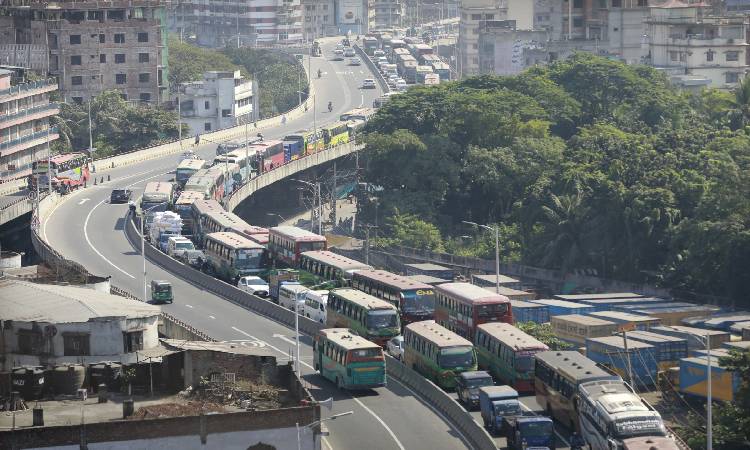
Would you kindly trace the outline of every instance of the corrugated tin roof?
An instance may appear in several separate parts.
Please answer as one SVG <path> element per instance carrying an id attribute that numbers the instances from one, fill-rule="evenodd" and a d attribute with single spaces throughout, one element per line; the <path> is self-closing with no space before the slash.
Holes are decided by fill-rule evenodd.
<path id="1" fill-rule="evenodd" d="M 619 348 L 624 348 L 624 344 L 622 336 L 608 336 L 604 337 L 592 338 L 587 338 L 586 341 L 589 342 L 589 341 L 594 342 L 612 347 Z M 653 348 L 653 346 L 649 344 L 631 339 L 627 339 L 628 350 L 632 350 L 638 348 Z"/>
<path id="2" fill-rule="evenodd" d="M 107 317 L 142 318 L 158 316 L 161 308 L 138 301 L 86 288 L 32 283 L 18 280 L 0 280 L 0 319 L 5 320 L 22 321 L 26 322 L 71 323 L 87 322 L 92 319 Z"/>
<path id="3" fill-rule="evenodd" d="M 624 320 L 632 322 L 652 322 L 660 320 L 654 317 L 634 314 L 616 311 L 599 311 L 597 312 L 587 313 L 592 316 L 599 317 L 607 319 L 607 318 Z"/>
<path id="4" fill-rule="evenodd" d="M 580 303 L 576 303 L 562 300 L 548 299 L 541 299 L 537 300 L 529 300 L 529 301 L 540 304 L 551 306 L 569 308 L 575 308 L 590 309 L 595 307 L 589 305 Z"/>
<path id="5" fill-rule="evenodd" d="M 575 314 L 571 314 L 569 315 L 562 315 L 554 316 L 549 319 L 552 321 L 562 321 L 584 325 L 610 325 L 614 326 L 616 323 L 603 319 L 587 315 Z"/>
<path id="6" fill-rule="evenodd" d="M 482 279 L 481 280 L 493 283 L 497 282 L 496 281 L 496 274 L 472 274 L 472 278 Z M 499 278 L 500 284 L 514 283 L 518 283 L 520 280 L 501 274 Z"/>
<path id="7" fill-rule="evenodd" d="M 446 267 L 435 264 L 427 263 L 420 263 L 416 264 L 404 264 L 404 266 L 409 267 L 420 270 L 431 271 L 442 271 L 453 270 L 450 268 Z"/>

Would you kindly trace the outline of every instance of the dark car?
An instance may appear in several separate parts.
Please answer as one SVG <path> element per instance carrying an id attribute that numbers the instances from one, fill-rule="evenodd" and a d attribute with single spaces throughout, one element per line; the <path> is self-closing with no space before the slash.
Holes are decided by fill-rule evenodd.
<path id="1" fill-rule="evenodd" d="M 493 380 L 490 374 L 485 371 L 470 371 L 468 372 L 463 372 L 456 377 L 456 391 L 460 401 L 466 405 L 468 409 L 478 408 L 479 404 L 479 388 L 485 386 L 493 386 Z"/>
<path id="2" fill-rule="evenodd" d="M 132 193 L 129 189 L 114 189 L 111 193 L 110 199 L 110 203 L 126 203 L 130 201 Z"/>

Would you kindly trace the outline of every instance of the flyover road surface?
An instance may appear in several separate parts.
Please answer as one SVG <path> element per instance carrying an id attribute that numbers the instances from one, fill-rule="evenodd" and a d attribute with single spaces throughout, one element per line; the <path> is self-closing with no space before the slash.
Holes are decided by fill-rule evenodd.
<path id="1" fill-rule="evenodd" d="M 112 283 L 138 296 L 143 296 L 142 260 L 137 247 L 128 242 L 123 231 L 127 206 L 108 204 L 110 189 L 128 187 L 134 190 L 134 198 L 139 197 L 147 180 L 170 180 L 179 158 L 177 154 L 110 171 L 112 181 L 75 192 L 52 212 L 41 228 L 42 236 L 57 250 L 66 257 L 82 264 L 93 274 L 112 276 Z M 332 384 L 314 373 L 311 366 L 312 358 L 310 340 L 304 336 L 301 352 L 303 378 L 316 399 L 322 400 L 332 396 L 335 400 L 332 412 L 323 409 L 323 416 L 353 410 L 354 415 L 327 423 L 331 434 L 324 441 L 324 447 L 339 449 L 365 448 L 372 449 L 454 449 L 467 447 L 465 439 L 439 414 L 415 396 L 409 389 L 389 378 L 387 387 L 368 392 L 351 394 L 337 390 Z M 164 310 L 219 340 L 235 341 L 243 345 L 265 347 L 275 352 L 280 360 L 288 360 L 293 348 L 294 334 L 290 329 L 198 288 L 187 280 L 179 279 L 149 262 L 147 266 L 147 279 L 167 279 L 173 283 L 175 299 L 173 304 L 161 306 Z M 364 78 L 372 77 L 365 66 L 353 67 L 344 62 L 329 61 L 334 45 L 333 41 L 323 41 L 323 58 L 313 58 L 310 66 L 314 75 L 320 67 L 323 78 L 313 77 L 317 99 L 317 125 L 334 120 L 341 113 L 360 105 L 363 96 L 367 105 L 379 94 L 378 90 L 363 91 L 359 89 Z M 266 138 L 276 138 L 313 124 L 312 112 L 308 111 L 304 116 L 263 132 Z M 214 158 L 216 145 L 206 143 L 195 150 L 205 158 Z M 327 101 L 333 101 L 334 113 L 327 112 Z"/>

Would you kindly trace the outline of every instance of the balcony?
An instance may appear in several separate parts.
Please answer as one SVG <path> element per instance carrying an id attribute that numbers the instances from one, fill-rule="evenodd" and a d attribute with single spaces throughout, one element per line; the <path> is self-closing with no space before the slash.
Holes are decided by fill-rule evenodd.
<path id="1" fill-rule="evenodd" d="M 9 154 L 19 150 L 43 143 L 49 138 L 50 142 L 58 138 L 59 136 L 56 128 L 53 127 L 48 130 L 47 129 L 16 138 L 0 143 L 0 151 L 4 154 Z"/>
<path id="2" fill-rule="evenodd" d="M 55 103 L 48 104 L 22 110 L 11 114 L 4 115 L 0 115 L 0 129 L 5 128 L 32 120 L 35 120 L 54 115 L 59 113 L 59 106 Z"/>
<path id="3" fill-rule="evenodd" d="M 49 79 L 41 80 L 18 85 L 0 91 L 0 102 L 7 101 L 12 98 L 22 98 L 46 92 L 54 91 L 58 88 L 56 79 Z"/>

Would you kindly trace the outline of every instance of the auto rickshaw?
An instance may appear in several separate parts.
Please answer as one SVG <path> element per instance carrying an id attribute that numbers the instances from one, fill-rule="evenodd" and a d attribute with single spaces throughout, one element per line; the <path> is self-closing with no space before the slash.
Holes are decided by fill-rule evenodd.
<path id="1" fill-rule="evenodd" d="M 155 303 L 173 303 L 173 298 L 172 287 L 170 282 L 163 280 L 151 280 L 151 300 Z"/>

